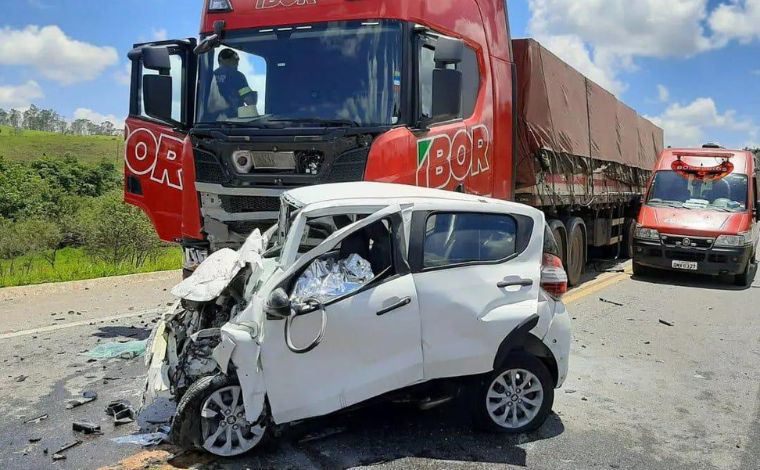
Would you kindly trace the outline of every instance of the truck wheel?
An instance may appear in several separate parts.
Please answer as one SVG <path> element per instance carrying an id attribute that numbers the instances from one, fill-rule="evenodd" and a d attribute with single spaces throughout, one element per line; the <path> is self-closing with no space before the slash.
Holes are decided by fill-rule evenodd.
<path id="1" fill-rule="evenodd" d="M 568 245 L 566 269 L 568 278 L 568 284 L 571 286 L 576 286 L 580 284 L 584 268 L 585 262 L 586 245 L 583 229 L 584 224 L 582 219 L 576 217 L 570 219 L 565 222 L 568 235 Z"/>
<path id="2" fill-rule="evenodd" d="M 246 420 L 241 387 L 236 379 L 223 375 L 215 375 L 202 378 L 190 386 L 178 405 L 170 435 L 170 439 L 174 444 L 186 449 L 198 448 L 220 457 L 231 457 L 240 455 L 250 451 L 267 440 L 271 428 L 269 414 L 267 405 L 257 423 L 251 423 Z"/>
<path id="3" fill-rule="evenodd" d="M 567 233 L 565 228 L 561 221 L 556 219 L 552 219 L 547 223 L 555 239 L 559 248 L 559 256 L 562 261 L 564 267 L 567 265 Z"/>
<path id="4" fill-rule="evenodd" d="M 482 383 L 478 392 L 475 413 L 476 425 L 480 428 L 491 432 L 516 434 L 533 431 L 544 423 L 552 407 L 554 398 L 554 383 L 545 364 L 534 356 L 519 352 L 509 357 L 501 368 L 495 371 Z"/>

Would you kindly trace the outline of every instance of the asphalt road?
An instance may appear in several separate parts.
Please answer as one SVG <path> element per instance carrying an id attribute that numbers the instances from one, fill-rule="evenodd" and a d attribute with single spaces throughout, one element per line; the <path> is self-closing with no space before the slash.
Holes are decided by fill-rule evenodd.
<path id="1" fill-rule="evenodd" d="M 214 462 L 203 454 L 179 453 L 168 445 L 149 450 L 113 443 L 111 437 L 137 432 L 135 423 L 115 429 L 102 409 L 111 398 L 126 398 L 138 404 L 142 383 L 143 361 L 114 359 L 88 363 L 80 353 L 102 342 L 146 337 L 154 319 L 171 299 L 168 291 L 177 273 L 147 277 L 121 278 L 80 283 L 24 289 L 0 289 L 0 356 L 4 360 L 0 387 L 3 418 L 0 422 L 0 468 L 95 468 L 110 465 L 120 468 L 347 468 L 365 466 L 384 468 L 461 469 L 502 468 L 579 469 L 633 468 L 638 469 L 759 469 L 760 461 L 760 280 L 749 289 L 740 290 L 713 278 L 667 274 L 645 279 L 632 279 L 629 274 L 606 273 L 565 297 L 573 319 L 574 341 L 568 382 L 556 393 L 555 413 L 537 433 L 512 437 L 472 432 L 464 403 L 456 402 L 425 412 L 396 405 L 379 405 L 350 414 L 314 420 L 285 429 L 280 438 L 253 455 L 238 459 Z M 84 418 L 101 423 L 103 435 L 79 437 L 71 431 L 71 421 Z M 64 402 L 84 390 L 98 391 L 98 401 L 67 411 Z M 84 442 L 66 452 L 67 459 L 52 464 L 51 455 L 60 445 L 80 439 Z M 47 412 L 48 419 L 25 425 L 24 420 Z M 15 382 L 20 375 L 29 376 L 22 382 Z"/>

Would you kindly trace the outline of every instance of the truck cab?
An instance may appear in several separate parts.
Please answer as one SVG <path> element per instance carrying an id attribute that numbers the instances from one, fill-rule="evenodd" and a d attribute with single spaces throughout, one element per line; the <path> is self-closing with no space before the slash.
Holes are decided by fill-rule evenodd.
<path id="1" fill-rule="evenodd" d="M 747 286 L 756 268 L 756 253 L 760 228 L 760 204 L 758 200 L 758 184 L 760 176 L 755 155 L 748 151 L 729 150 L 709 144 L 700 149 L 667 149 L 662 152 L 647 189 L 644 202 L 638 217 L 634 238 L 633 267 L 635 274 L 643 274 L 653 269 L 692 272 L 714 275 L 733 275 L 737 285 Z"/>

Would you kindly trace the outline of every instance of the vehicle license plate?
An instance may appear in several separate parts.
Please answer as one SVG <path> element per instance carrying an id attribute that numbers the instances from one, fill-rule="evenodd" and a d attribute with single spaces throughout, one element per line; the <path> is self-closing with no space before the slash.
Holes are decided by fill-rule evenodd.
<path id="1" fill-rule="evenodd" d="M 698 263 L 696 262 L 691 262 L 674 260 L 673 262 L 672 260 L 672 267 L 675 269 L 692 270 L 696 271 L 698 268 Z"/>
<path id="2" fill-rule="evenodd" d="M 252 152 L 254 167 L 259 170 L 294 170 L 296 166 L 294 152 Z"/>

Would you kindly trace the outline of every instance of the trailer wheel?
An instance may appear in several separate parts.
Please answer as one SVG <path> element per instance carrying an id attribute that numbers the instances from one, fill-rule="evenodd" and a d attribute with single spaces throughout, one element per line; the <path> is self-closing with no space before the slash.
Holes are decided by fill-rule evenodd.
<path id="1" fill-rule="evenodd" d="M 564 266 L 567 266 L 567 255 L 568 251 L 567 234 L 565 227 L 561 221 L 556 219 L 548 220 L 548 225 L 557 243 L 559 250 L 559 256 Z"/>
<path id="2" fill-rule="evenodd" d="M 582 219 L 576 217 L 568 219 L 565 223 L 568 235 L 568 245 L 566 269 L 568 277 L 568 283 L 571 287 L 580 284 L 585 264 L 586 242 L 583 228 L 585 225 Z"/>

